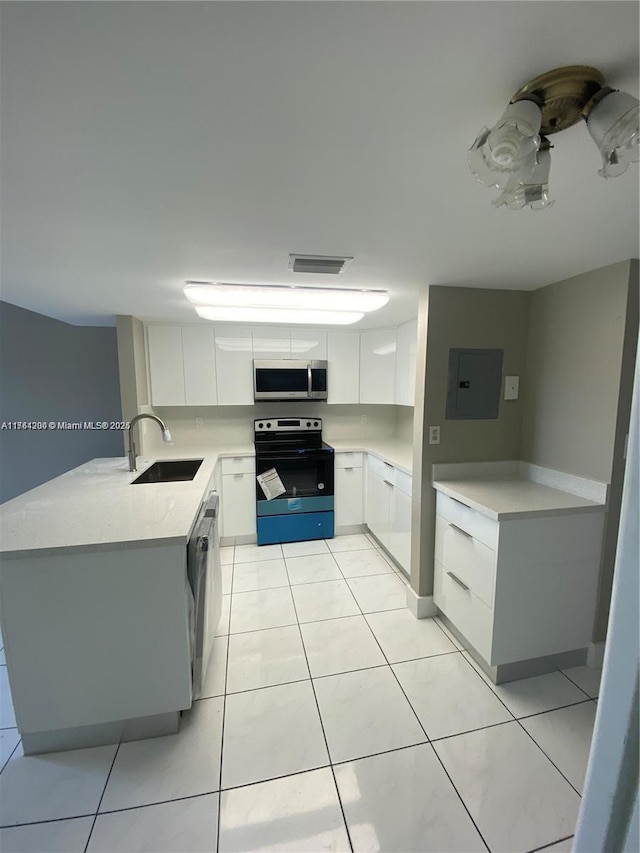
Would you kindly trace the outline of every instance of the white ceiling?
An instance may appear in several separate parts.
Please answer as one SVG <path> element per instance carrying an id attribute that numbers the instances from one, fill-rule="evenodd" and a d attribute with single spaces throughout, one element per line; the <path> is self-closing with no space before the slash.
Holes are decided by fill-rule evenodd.
<path id="1" fill-rule="evenodd" d="M 185 279 L 387 287 L 393 294 L 389 305 L 357 325 L 373 327 L 396 323 L 414 315 L 418 292 L 429 284 L 531 289 L 638 254 L 638 168 L 611 182 L 598 177 L 599 155 L 583 125 L 569 129 L 553 139 L 551 190 L 556 206 L 544 212 L 492 210 L 492 192 L 473 181 L 465 154 L 481 126 L 496 121 L 514 91 L 534 75 L 563 64 L 590 64 L 599 68 L 611 84 L 638 96 L 638 3 L 627 2 L 219 2 L 2 2 L 2 299 L 72 323 L 112 324 L 116 313 L 189 323 L 196 315 L 181 293 Z M 341 277 L 299 275 L 286 271 L 288 252 L 354 255 L 355 260 Z"/>

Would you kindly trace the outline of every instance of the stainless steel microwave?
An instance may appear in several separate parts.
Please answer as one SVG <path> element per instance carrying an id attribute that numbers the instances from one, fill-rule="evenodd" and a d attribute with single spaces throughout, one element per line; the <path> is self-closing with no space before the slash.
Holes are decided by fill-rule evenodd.
<path id="1" fill-rule="evenodd" d="M 327 400 L 327 361 L 319 360 L 302 360 L 289 359 L 285 360 L 254 360 L 254 401 L 270 400 L 274 401 L 297 400 Z"/>

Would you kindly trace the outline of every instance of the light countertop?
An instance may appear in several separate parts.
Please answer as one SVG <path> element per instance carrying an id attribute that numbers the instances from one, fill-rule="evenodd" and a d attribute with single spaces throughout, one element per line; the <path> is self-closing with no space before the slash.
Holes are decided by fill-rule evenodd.
<path id="1" fill-rule="evenodd" d="M 435 489 L 493 519 L 502 520 L 550 515 L 596 512 L 604 512 L 607 506 L 606 499 L 593 499 L 599 490 L 606 495 L 606 484 L 584 480 L 549 469 L 543 469 L 515 461 L 508 463 L 482 463 L 476 472 L 472 472 L 469 465 L 459 465 L 435 466 L 433 485 Z M 460 471 L 460 476 L 455 476 L 456 466 Z"/>
<path id="2" fill-rule="evenodd" d="M 0 552 L 4 558 L 87 550 L 116 549 L 187 543 L 201 502 L 210 483 L 218 457 L 252 453 L 254 448 L 224 447 L 185 451 L 170 446 L 150 456 L 137 458 L 137 471 L 130 473 L 126 457 L 94 459 L 51 480 L 7 502 L 0 507 Z M 159 458 L 170 459 L 204 459 L 193 481 L 130 485 L 149 465 Z"/>
<path id="3" fill-rule="evenodd" d="M 412 447 L 410 443 L 400 443 L 396 440 L 391 438 L 381 439 L 368 438 L 359 440 L 355 439 L 339 439 L 333 440 L 327 436 L 326 443 L 333 447 L 336 452 L 365 452 L 370 453 L 402 470 L 407 474 L 412 475 Z"/>
<path id="4" fill-rule="evenodd" d="M 125 456 L 91 460 L 7 502 L 0 507 L 0 553 L 5 559 L 86 550 L 118 549 L 187 543 L 201 502 L 211 482 L 216 461 L 221 457 L 254 456 L 254 443 L 245 443 L 184 449 L 170 444 L 137 459 L 137 472 L 130 472 Z M 190 459 L 203 458 L 203 463 L 192 481 L 132 485 L 132 481 L 157 459 Z M 332 441 L 328 443 L 337 450 L 370 452 L 406 471 L 411 473 L 411 448 L 399 445 L 392 440 Z"/>

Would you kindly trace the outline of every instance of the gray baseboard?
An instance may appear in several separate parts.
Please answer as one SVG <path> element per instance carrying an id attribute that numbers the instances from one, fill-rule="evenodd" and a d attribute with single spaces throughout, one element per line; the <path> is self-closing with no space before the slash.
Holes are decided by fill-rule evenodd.
<path id="1" fill-rule="evenodd" d="M 441 611 L 437 611 L 439 618 L 451 633 L 455 636 L 478 665 L 494 684 L 500 684 L 544 674 L 558 670 L 584 664 L 587 659 L 587 647 L 556 654 L 513 662 L 496 666 L 489 665 L 479 653 L 456 628 Z"/>
<path id="2" fill-rule="evenodd" d="M 156 737 L 177 733 L 180 728 L 180 711 L 168 712 L 168 713 L 92 725 L 46 731 L 22 733 L 23 753 L 29 755 L 85 748 Z"/>

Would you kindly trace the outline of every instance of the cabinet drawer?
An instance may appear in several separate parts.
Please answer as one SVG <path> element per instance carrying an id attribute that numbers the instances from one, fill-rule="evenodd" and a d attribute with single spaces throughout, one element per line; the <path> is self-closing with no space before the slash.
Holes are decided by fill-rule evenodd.
<path id="1" fill-rule="evenodd" d="M 412 477 L 399 469 L 395 469 L 395 484 L 396 488 L 403 492 L 408 496 L 411 497 L 412 493 Z"/>
<path id="2" fill-rule="evenodd" d="M 341 451 L 335 453 L 335 469 L 356 468 L 363 468 L 363 456 L 362 452 L 353 452 Z"/>
<path id="3" fill-rule="evenodd" d="M 255 457 L 251 456 L 239 456 L 235 457 L 221 458 L 221 469 L 223 475 L 238 473 L 251 473 L 255 472 Z"/>
<path id="4" fill-rule="evenodd" d="M 496 566 L 496 552 L 441 516 L 436 515 L 435 560 L 452 572 L 465 584 L 488 606 L 492 608 Z"/>
<path id="5" fill-rule="evenodd" d="M 446 568 L 440 563 L 436 561 L 434 575 L 434 603 L 448 618 L 458 630 L 489 664 L 491 659 L 493 620 L 493 611 L 484 603 L 469 589 L 465 589 L 448 574 Z"/>
<path id="6" fill-rule="evenodd" d="M 389 463 L 384 462 L 371 454 L 368 454 L 368 468 L 379 477 L 392 485 L 395 485 L 395 478 L 396 470 L 394 466 Z"/>
<path id="7" fill-rule="evenodd" d="M 465 504 L 453 499 L 438 490 L 437 495 L 436 513 L 466 532 L 495 551 L 498 543 L 498 522 L 483 515 Z"/>

